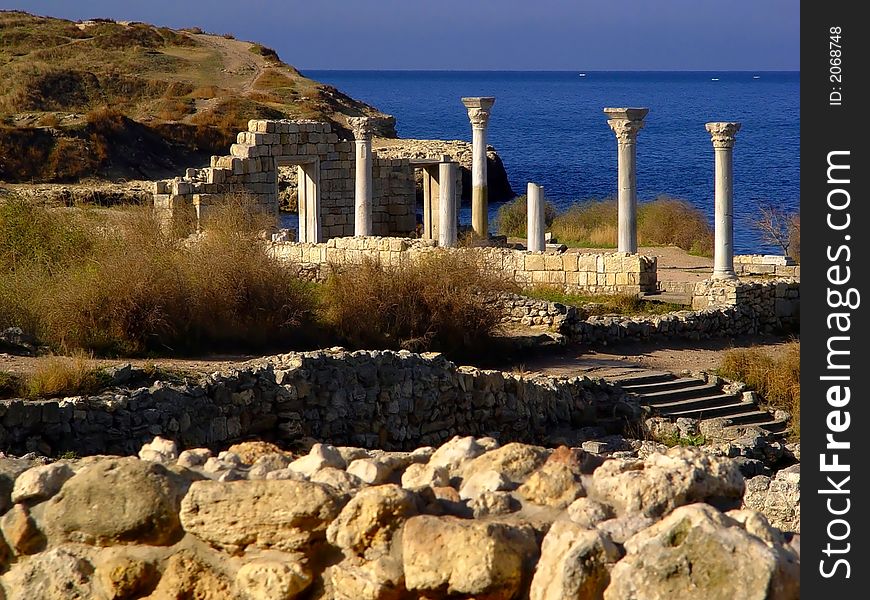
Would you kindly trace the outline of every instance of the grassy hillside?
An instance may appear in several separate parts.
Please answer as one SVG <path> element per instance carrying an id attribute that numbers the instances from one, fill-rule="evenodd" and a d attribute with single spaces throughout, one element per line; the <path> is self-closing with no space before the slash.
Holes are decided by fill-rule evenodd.
<path id="1" fill-rule="evenodd" d="M 334 88 L 303 77 L 297 70 L 281 61 L 275 51 L 255 43 L 204 33 L 198 29 L 176 30 L 144 24 L 101 20 L 76 22 L 13 11 L 0 11 L 0 116 L 0 181 L 71 181 L 90 176 L 114 178 L 156 178 L 204 160 L 211 154 L 224 153 L 250 118 L 314 118 L 327 120 L 344 129 L 344 116 L 381 115 L 377 110 L 345 95 Z"/>

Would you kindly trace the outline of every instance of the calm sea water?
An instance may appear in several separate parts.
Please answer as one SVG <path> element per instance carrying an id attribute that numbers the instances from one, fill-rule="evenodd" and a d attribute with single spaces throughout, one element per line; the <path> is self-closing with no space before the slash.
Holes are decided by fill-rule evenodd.
<path id="1" fill-rule="evenodd" d="M 775 250 L 764 246 L 750 223 L 759 200 L 768 200 L 795 211 L 799 203 L 799 72 L 587 72 L 584 78 L 577 72 L 306 71 L 304 75 L 329 84 L 396 117 L 400 137 L 471 140 L 470 124 L 460 96 L 496 96 L 487 141 L 499 151 L 515 193 L 524 193 L 529 180 L 544 186 L 546 196 L 561 208 L 576 200 L 612 196 L 616 194 L 616 141 L 601 110 L 605 106 L 643 106 L 651 109 L 637 141 L 639 200 L 644 201 L 663 193 L 688 199 L 713 219 L 713 148 L 704 124 L 710 121 L 738 121 L 743 124 L 734 150 L 735 250 L 740 253 Z M 460 219 L 470 223 L 470 209 L 465 206 Z M 492 203 L 493 217 L 498 203 Z"/>

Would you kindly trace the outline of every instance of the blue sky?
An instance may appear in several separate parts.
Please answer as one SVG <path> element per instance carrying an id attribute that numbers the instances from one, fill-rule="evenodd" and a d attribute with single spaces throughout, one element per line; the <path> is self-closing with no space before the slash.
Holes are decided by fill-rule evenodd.
<path id="1" fill-rule="evenodd" d="M 799 0 L 230 0 L 84 0 L 4 0 L 3 7 L 76 20 L 97 17 L 144 21 L 172 27 L 199 26 L 214 33 L 228 33 L 275 48 L 284 60 L 302 69 L 619 70 L 799 70 Z"/>

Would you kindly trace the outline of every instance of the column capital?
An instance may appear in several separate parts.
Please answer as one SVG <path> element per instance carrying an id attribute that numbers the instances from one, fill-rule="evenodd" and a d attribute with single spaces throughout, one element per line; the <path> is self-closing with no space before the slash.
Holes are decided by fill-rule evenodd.
<path id="1" fill-rule="evenodd" d="M 714 148 L 733 148 L 737 132 L 741 129 L 741 124 L 737 122 L 710 122 L 705 125 L 706 129 L 711 135 L 712 143 Z"/>
<path id="2" fill-rule="evenodd" d="M 495 97 L 463 97 L 461 100 L 467 109 L 469 118 L 473 128 L 486 128 L 491 113 L 491 109 L 495 102 Z"/>
<path id="3" fill-rule="evenodd" d="M 347 123 L 351 128 L 356 141 L 367 141 L 371 139 L 373 132 L 373 122 L 374 120 L 369 117 L 347 117 Z"/>
<path id="4" fill-rule="evenodd" d="M 604 108 L 603 112 L 609 117 L 607 123 L 614 132 L 619 143 L 635 143 L 638 133 L 644 126 L 644 118 L 649 113 L 649 108 Z"/>

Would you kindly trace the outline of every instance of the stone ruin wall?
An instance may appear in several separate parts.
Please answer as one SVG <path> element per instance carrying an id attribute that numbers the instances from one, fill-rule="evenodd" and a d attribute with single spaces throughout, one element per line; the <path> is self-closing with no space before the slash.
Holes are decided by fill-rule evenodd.
<path id="1" fill-rule="evenodd" d="M 577 435 L 582 427 L 621 427 L 619 408 L 635 418 L 634 407 L 625 403 L 623 391 L 603 381 L 584 378 L 528 377 L 455 365 L 438 354 L 413 354 L 409 352 L 332 350 L 289 354 L 259 360 L 237 370 L 211 375 L 194 385 L 155 383 L 149 387 L 137 387 L 134 380 L 95 396 L 36 401 L 0 400 L 0 448 L 16 454 L 35 451 L 49 456 L 71 451 L 80 454 L 134 454 L 157 434 L 178 441 L 182 447 L 217 446 L 250 436 L 289 442 L 307 437 L 330 443 L 393 450 L 410 450 L 422 445 L 437 445 L 455 435 L 489 435 L 502 441 L 557 442 L 556 435 Z"/>
<path id="2" fill-rule="evenodd" d="M 789 278 L 800 279 L 800 265 L 795 263 L 791 257 L 775 255 L 736 255 L 734 258 L 734 266 L 736 274 L 741 277 L 754 276 L 773 276 L 783 278 Z"/>
<path id="3" fill-rule="evenodd" d="M 656 258 L 619 252 L 588 254 L 566 253 L 557 254 L 539 253 L 495 247 L 477 247 L 473 248 L 446 250 L 455 252 L 471 252 L 477 255 L 490 267 L 506 274 L 508 279 L 522 285 L 544 284 L 559 287 L 569 292 L 596 293 L 650 293 L 656 290 Z M 313 279 L 323 279 L 330 264 L 340 267 L 360 264 L 365 260 L 375 260 L 384 265 L 397 266 L 422 254 L 445 250 L 437 248 L 435 241 L 405 238 L 384 238 L 374 237 L 336 238 L 320 244 L 285 242 L 271 243 L 268 251 L 279 259 L 296 266 Z"/>
<path id="4" fill-rule="evenodd" d="M 170 230 L 181 233 L 189 233 L 195 230 L 199 221 L 207 217 L 208 207 L 214 205 L 225 194 L 244 193 L 250 195 L 263 212 L 278 216 L 278 165 L 318 163 L 321 204 L 321 239 L 353 235 L 355 161 L 354 142 L 340 139 L 328 123 L 309 121 L 282 121 L 250 120 L 247 131 L 240 132 L 228 156 L 212 156 L 211 166 L 203 169 L 188 169 L 185 176 L 155 182 L 154 207 L 159 219 Z M 373 231 L 379 235 L 407 235 L 416 229 L 416 195 L 413 168 L 407 158 L 380 158 L 375 156 L 373 160 Z"/>
<path id="5" fill-rule="evenodd" d="M 796 331 L 799 327 L 800 295 L 799 282 L 791 280 L 729 284 L 697 283 L 698 295 L 694 299 L 697 305 L 694 309 L 678 311 L 662 315 L 626 316 L 622 315 L 586 317 L 577 307 L 510 294 L 501 297 L 500 301 L 506 312 L 506 322 L 546 328 L 564 337 L 566 343 L 598 344 L 609 345 L 627 341 L 684 339 L 695 340 L 779 331 Z"/>

